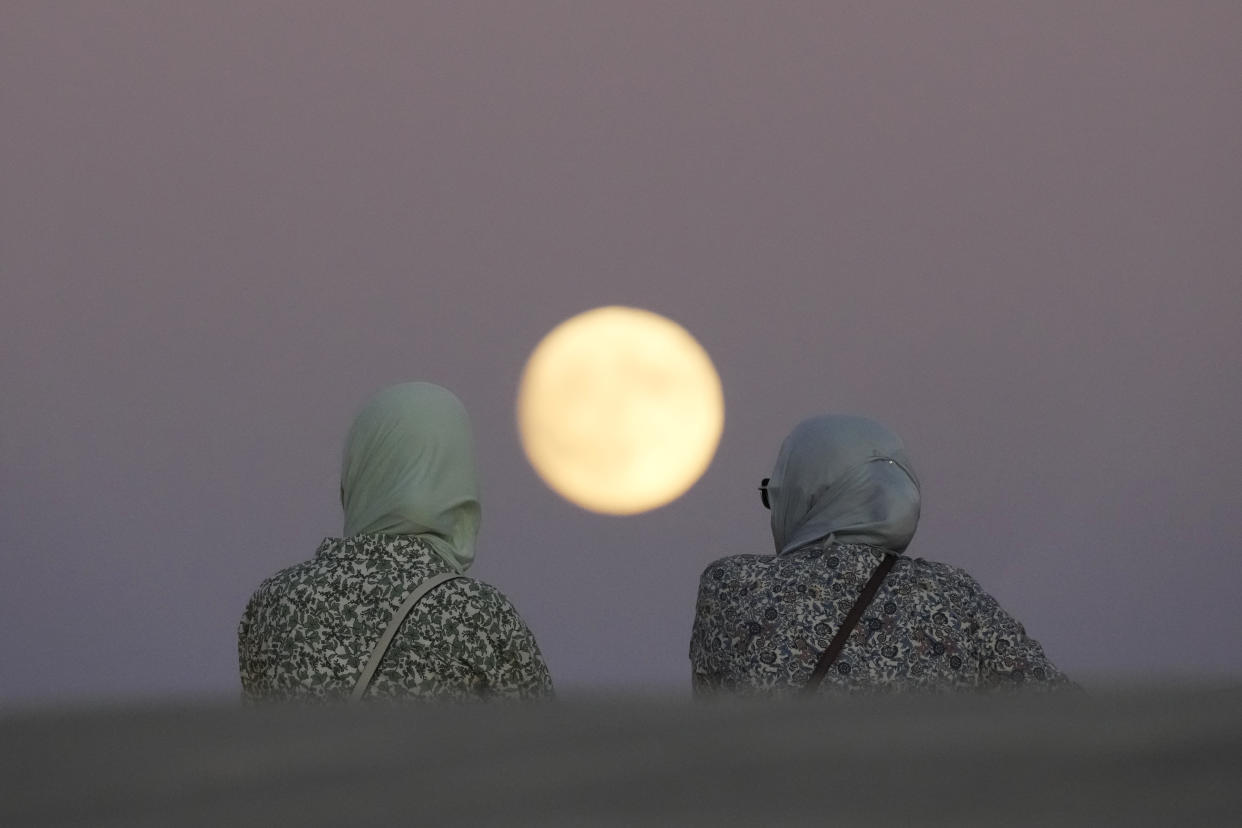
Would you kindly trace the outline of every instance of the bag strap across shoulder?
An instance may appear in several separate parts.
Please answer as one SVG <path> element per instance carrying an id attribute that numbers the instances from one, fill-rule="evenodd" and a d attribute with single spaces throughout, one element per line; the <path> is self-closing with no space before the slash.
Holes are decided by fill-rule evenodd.
<path id="1" fill-rule="evenodd" d="M 369 659 L 354 687 L 350 697 L 351 702 L 361 701 L 393 638 L 414 606 L 432 590 L 446 582 L 464 576 L 455 572 L 446 572 L 434 576 L 424 581 L 411 591 L 401 605 L 394 613 L 387 627 L 372 651 Z"/>
<path id="2" fill-rule="evenodd" d="M 814 693 L 832 665 L 838 658 L 849 636 L 858 623 L 863 613 L 872 601 L 882 582 L 895 563 L 898 557 L 895 553 L 886 552 L 883 560 L 877 567 L 831 641 L 828 647 L 820 657 L 807 685 L 803 689 L 803 695 L 810 695 Z"/>

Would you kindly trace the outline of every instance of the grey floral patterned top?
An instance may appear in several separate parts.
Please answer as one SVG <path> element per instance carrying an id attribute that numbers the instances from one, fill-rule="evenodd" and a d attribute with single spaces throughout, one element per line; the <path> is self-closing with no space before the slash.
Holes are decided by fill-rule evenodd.
<path id="1" fill-rule="evenodd" d="M 788 695 L 801 689 L 884 554 L 879 548 L 823 541 L 782 556 L 738 555 L 709 564 L 701 579 L 690 647 L 695 694 L 701 696 L 724 690 L 743 695 Z M 1073 686 L 1045 655 L 1039 643 L 962 569 L 904 555 L 897 560 L 820 687 L 820 692 L 877 692 Z"/>
<path id="2" fill-rule="evenodd" d="M 312 560 L 285 569 L 262 583 L 250 600 L 239 626 L 239 656 L 244 700 L 330 700 L 348 697 L 374 647 L 402 600 L 425 579 L 449 570 L 448 565 L 417 537 L 390 535 L 365 535 L 344 539 L 325 539 Z M 425 596 L 408 615 L 374 675 L 366 697 L 430 697 L 462 701 L 481 697 L 534 698 L 552 695 L 552 682 L 534 637 L 506 597 L 496 588 L 469 578 L 458 578 L 439 585 Z"/>

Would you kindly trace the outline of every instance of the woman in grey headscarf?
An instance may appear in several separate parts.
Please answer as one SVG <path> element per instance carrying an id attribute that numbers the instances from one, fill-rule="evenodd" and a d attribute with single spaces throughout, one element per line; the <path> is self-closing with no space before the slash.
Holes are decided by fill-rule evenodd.
<path id="1" fill-rule="evenodd" d="M 355 419 L 346 443 L 341 472 L 341 498 L 345 519 L 343 538 L 325 538 L 313 559 L 282 570 L 259 587 L 247 606 L 239 630 L 239 658 L 244 697 L 248 700 L 395 697 L 475 698 L 480 696 L 525 698 L 551 695 L 552 684 L 535 639 L 510 602 L 495 588 L 463 575 L 473 561 L 480 514 L 471 431 L 464 407 L 451 392 L 427 382 L 395 385 L 376 394 Z"/>
<path id="2" fill-rule="evenodd" d="M 1037 643 L 974 579 L 957 567 L 902 555 L 914 535 L 920 512 L 920 486 L 900 438 L 882 425 L 863 417 L 835 415 L 811 418 L 799 424 L 782 444 L 771 478 L 763 481 L 761 497 L 770 510 L 776 556 L 738 555 L 709 564 L 701 579 L 690 648 L 695 694 L 703 695 L 720 690 L 761 694 L 814 693 L 830 688 L 852 690 L 956 689 L 1068 684 Z"/>

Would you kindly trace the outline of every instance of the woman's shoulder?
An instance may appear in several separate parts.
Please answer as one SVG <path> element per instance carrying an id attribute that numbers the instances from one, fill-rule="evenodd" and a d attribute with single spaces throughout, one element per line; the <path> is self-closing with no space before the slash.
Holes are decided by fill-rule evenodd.
<path id="1" fill-rule="evenodd" d="M 345 538 L 324 538 L 310 558 L 284 567 L 262 581 L 252 594 L 250 605 L 276 602 L 301 605 L 334 597 L 343 592 L 356 590 L 358 583 L 365 581 L 374 586 L 366 592 L 373 599 L 399 600 L 404 593 L 428 578 L 450 570 L 421 538 L 376 535 Z M 484 594 L 486 585 L 467 589 L 472 594 Z"/>
<path id="2" fill-rule="evenodd" d="M 508 604 L 509 600 L 500 589 L 487 582 L 465 574 L 460 574 L 445 583 L 446 590 L 468 595 L 491 602 Z"/>
<path id="3" fill-rule="evenodd" d="M 766 562 L 776 560 L 774 555 L 728 555 L 723 557 L 719 557 L 703 568 L 703 575 L 718 569 L 733 569 L 733 567 L 762 565 Z"/>
<path id="4" fill-rule="evenodd" d="M 441 604 L 450 605 L 463 614 L 468 619 L 477 619 L 479 615 L 492 616 L 518 616 L 516 608 L 506 594 L 496 586 L 473 577 L 462 574 L 448 581 L 435 590 L 428 598 L 435 598 L 438 592 Z"/>
<path id="5" fill-rule="evenodd" d="M 308 588 L 322 580 L 326 568 L 331 568 L 331 563 L 317 558 L 313 558 L 284 567 L 260 582 L 253 592 L 250 599 L 251 604 L 259 603 L 277 598 L 284 600 L 303 595 L 308 592 Z"/>
<path id="6" fill-rule="evenodd" d="M 525 641 L 529 638 L 532 643 L 520 645 L 535 647 L 525 620 L 507 595 L 496 586 L 472 577 L 461 575 L 443 584 L 427 597 L 426 606 L 419 612 L 432 617 L 438 617 L 443 627 L 456 637 L 473 639 L 479 636 L 495 640 Z"/>
<path id="7" fill-rule="evenodd" d="M 740 554 L 720 558 L 708 564 L 700 575 L 700 590 L 710 590 L 730 586 L 742 582 L 751 583 L 761 580 L 770 574 L 777 558 L 771 555 Z"/>
<path id="8" fill-rule="evenodd" d="M 922 587 L 943 594 L 955 594 L 965 597 L 972 597 L 981 594 L 983 590 L 978 581 L 963 568 L 946 563 L 922 558 L 901 556 L 897 572 L 914 581 Z"/>

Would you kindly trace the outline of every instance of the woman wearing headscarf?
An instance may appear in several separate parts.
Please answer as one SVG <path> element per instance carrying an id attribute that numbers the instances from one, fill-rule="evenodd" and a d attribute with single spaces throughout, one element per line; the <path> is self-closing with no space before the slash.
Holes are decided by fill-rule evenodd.
<path id="1" fill-rule="evenodd" d="M 471 428 L 463 405 L 450 391 L 427 382 L 393 385 L 374 396 L 355 419 L 344 447 L 340 490 L 344 516 L 343 538 L 325 538 L 311 560 L 286 568 L 262 583 L 246 607 L 239 629 L 239 658 L 245 700 L 429 697 L 461 700 L 482 697 L 531 698 L 552 695 L 552 684 L 535 639 L 508 599 L 498 589 L 463 575 L 473 562 L 480 516 Z"/>
<path id="2" fill-rule="evenodd" d="M 802 421 L 782 443 L 771 477 L 762 482 L 761 497 L 770 510 L 775 556 L 737 555 L 709 564 L 701 579 L 690 648 L 695 695 L 724 691 L 761 695 L 809 694 L 831 690 L 885 691 L 1069 685 L 1067 678 L 1047 659 L 1039 643 L 962 569 L 902 554 L 913 538 L 920 514 L 920 485 L 901 440 L 885 426 L 860 416 L 828 415 Z"/>

